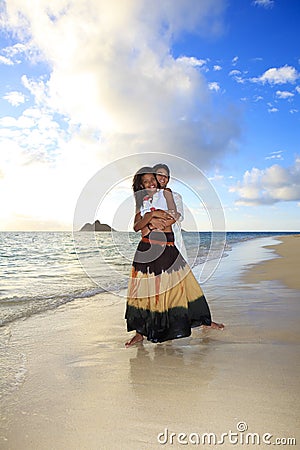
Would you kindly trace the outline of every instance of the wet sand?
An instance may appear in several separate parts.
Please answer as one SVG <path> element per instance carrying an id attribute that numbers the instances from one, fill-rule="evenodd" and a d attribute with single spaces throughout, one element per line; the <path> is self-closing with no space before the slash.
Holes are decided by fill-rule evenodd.
<path id="1" fill-rule="evenodd" d="M 276 254 L 277 258 L 252 266 L 251 269 L 245 275 L 245 281 L 252 282 L 271 280 L 279 280 L 284 283 L 288 288 L 300 290 L 300 278 L 299 274 L 300 264 L 300 235 L 296 235 L 287 237 L 284 236 L 279 238 L 279 245 L 273 245 L 266 247 L 274 250 Z"/>
<path id="2" fill-rule="evenodd" d="M 298 399 L 300 374 L 299 359 L 299 290 L 288 288 L 276 273 L 268 278 L 255 278 L 253 271 L 272 263 L 290 264 L 291 250 L 297 245 L 299 255 L 300 238 L 283 238 L 286 243 L 292 242 L 281 258 L 269 260 L 284 244 L 263 248 L 265 244 L 275 244 L 274 239 L 261 239 L 236 245 L 228 257 L 224 258 L 213 276 L 203 287 L 215 320 L 225 322 L 225 331 L 194 329 L 191 337 L 161 344 L 143 343 L 128 349 L 123 346 L 128 337 L 124 319 L 125 299 L 108 293 L 91 299 L 81 299 L 51 311 L 12 324 L 7 332 L 5 350 L 16 361 L 18 356 L 23 365 L 15 388 L 5 391 L 2 400 L 1 440 L 0 446 L 2 450 L 57 449 L 97 450 L 102 449 L 146 449 L 194 447 L 199 438 L 199 448 L 214 448 L 200 443 L 204 433 L 213 433 L 221 449 L 240 448 L 248 433 L 256 433 L 256 443 L 246 448 L 270 448 L 262 439 L 268 439 L 272 443 L 278 438 L 295 438 L 300 443 L 298 422 L 300 411 Z M 248 279 L 248 263 L 259 262 L 250 270 Z M 224 443 L 220 444 L 222 432 L 231 435 L 224 437 Z M 232 442 L 239 438 L 240 445 Z"/>

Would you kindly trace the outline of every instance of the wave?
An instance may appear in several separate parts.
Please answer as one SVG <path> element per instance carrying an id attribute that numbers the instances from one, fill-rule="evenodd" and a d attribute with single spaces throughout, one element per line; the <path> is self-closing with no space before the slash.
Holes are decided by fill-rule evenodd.
<path id="1" fill-rule="evenodd" d="M 82 291 L 79 291 L 68 294 L 56 295 L 44 297 L 45 296 L 27 297 L 26 296 L 20 297 L 15 296 L 13 297 L 2 298 L 0 302 L 1 311 L 0 322 L 0 328 L 19 319 L 25 319 L 35 314 L 58 308 L 58 307 L 78 299 L 84 299 L 93 297 L 106 292 L 112 292 L 116 293 L 127 286 L 116 285 L 109 288 L 98 287 L 86 289 Z M 107 304 L 103 303 L 104 307 Z"/>

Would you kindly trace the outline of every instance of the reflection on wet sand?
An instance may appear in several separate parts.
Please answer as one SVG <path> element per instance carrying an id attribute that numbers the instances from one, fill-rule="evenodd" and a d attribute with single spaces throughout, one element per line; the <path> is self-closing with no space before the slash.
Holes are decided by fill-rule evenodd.
<path id="1" fill-rule="evenodd" d="M 196 380 L 197 392 L 203 385 L 207 385 L 212 378 L 215 370 L 213 365 L 207 357 L 213 349 L 211 345 L 214 341 L 210 337 L 198 338 L 187 338 L 167 343 L 153 345 L 148 343 L 144 344 L 139 344 L 134 357 L 130 359 L 130 373 L 129 378 L 133 390 L 135 394 L 146 401 L 153 399 L 153 395 L 163 396 L 170 401 L 176 401 L 176 393 L 179 390 L 189 392 L 193 389 L 193 395 L 197 395 L 194 384 Z"/>

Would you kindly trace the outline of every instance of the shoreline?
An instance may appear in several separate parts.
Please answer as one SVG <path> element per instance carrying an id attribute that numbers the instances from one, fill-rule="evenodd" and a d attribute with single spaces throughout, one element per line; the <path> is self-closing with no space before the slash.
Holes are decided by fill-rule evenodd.
<path id="1" fill-rule="evenodd" d="M 9 284 L 4 280 L 3 290 L 0 300 L 0 327 L 8 325 L 16 320 L 22 320 L 30 315 L 39 314 L 51 309 L 56 308 L 65 303 L 73 302 L 76 298 L 89 297 L 106 292 L 104 287 L 96 286 L 92 283 L 84 288 L 79 287 L 79 291 L 74 290 L 74 286 L 69 290 L 70 285 L 64 287 L 64 290 L 59 289 L 59 295 L 55 296 L 54 291 L 48 289 L 49 284 L 45 286 L 46 290 L 35 298 L 30 295 L 26 299 L 26 292 L 36 288 L 30 284 L 32 280 L 28 280 L 29 285 L 26 284 L 27 278 L 22 274 L 23 267 L 16 266 L 15 271 L 17 277 L 10 279 Z M 240 243 L 247 242 L 251 240 L 263 239 L 267 236 L 260 236 L 261 233 L 270 235 L 267 237 L 273 240 L 276 232 L 256 232 L 259 236 L 253 236 L 253 232 L 242 232 L 243 238 L 239 240 L 230 234 L 236 235 L 236 232 L 228 232 L 226 244 L 222 258 L 231 253 L 231 247 Z M 201 271 L 205 265 L 204 273 L 215 270 L 218 265 L 219 253 L 217 256 L 211 255 L 204 265 L 201 261 L 206 256 L 199 256 L 200 260 L 193 268 L 196 272 Z M 78 277 L 82 276 L 82 269 L 77 263 L 77 255 L 76 257 L 76 263 L 71 259 L 69 262 L 75 271 L 78 266 Z M 121 289 L 126 289 L 127 281 L 125 280 L 124 286 L 118 285 L 109 289 L 112 294 L 116 293 Z M 50 273 L 46 276 L 53 275 L 52 286 L 59 286 L 59 279 L 55 278 L 55 274 Z M 24 279 L 24 289 L 15 292 L 15 287 L 19 287 L 21 279 Z M 43 284 L 49 280 L 43 278 L 44 273 L 37 272 L 37 276 L 41 275 L 39 282 Z M 32 262 L 25 269 L 29 274 L 32 269 Z M 7 292 L 11 292 L 12 298 L 4 297 L 3 293 Z M 68 278 L 69 272 L 66 270 L 64 279 Z M 200 278 L 202 284 L 206 278 L 202 275 Z M 43 261 L 44 272 L 46 270 L 45 261 Z M 189 262 L 193 264 L 194 261 L 192 257 Z M 204 232 L 204 243 L 206 238 L 206 232 Z M 128 275 L 130 272 L 130 265 L 128 265 Z M 136 232 L 131 233 L 138 238 Z M 292 232 L 286 232 L 288 236 Z M 29 234 L 33 232 L 23 232 Z M 241 233 L 237 232 L 238 236 Z"/>
<path id="2" fill-rule="evenodd" d="M 215 320 L 225 322 L 225 331 L 194 329 L 191 337 L 158 344 L 146 342 L 127 349 L 123 346 L 128 337 L 124 319 L 125 301 L 109 293 L 98 295 L 92 299 L 79 299 L 61 306 L 13 323 L 9 327 L 4 348 L 9 370 L 7 375 L 19 383 L 2 398 L 1 444 L 2 450 L 70 448 L 95 450 L 104 449 L 145 450 L 162 448 L 156 437 L 167 428 L 169 433 L 214 433 L 219 437 L 230 430 L 235 433 L 240 422 L 247 424 L 248 432 L 260 434 L 269 433 L 275 438 L 296 438 L 299 443 L 298 419 L 300 412 L 298 399 L 300 373 L 299 356 L 300 331 L 297 325 L 300 311 L 299 292 L 287 288 L 278 281 L 257 281 L 249 283 L 242 278 L 252 264 L 273 257 L 273 249 L 264 246 L 266 242 L 275 242 L 264 238 L 241 243 L 233 247 L 228 257 L 222 259 L 216 272 L 203 287 Z M 172 445 L 168 441 L 164 448 L 182 448 L 176 437 Z M 232 449 L 234 445 L 225 440 L 222 449 Z M 20 371 L 15 373 L 10 369 L 20 361 Z M 288 264 L 289 255 L 282 258 Z M 300 251 L 300 240 L 295 241 Z M 270 448 L 261 444 L 259 448 Z"/>
<path id="3" fill-rule="evenodd" d="M 248 283 L 255 283 L 263 281 L 268 281 L 277 280 L 284 284 L 287 288 L 300 290 L 300 279 L 299 275 L 300 259 L 299 247 L 300 243 L 300 234 L 296 234 L 291 236 L 282 236 L 274 237 L 279 243 L 275 245 L 268 245 L 264 247 L 275 252 L 275 258 L 255 264 L 250 264 L 243 276 L 243 280 Z"/>

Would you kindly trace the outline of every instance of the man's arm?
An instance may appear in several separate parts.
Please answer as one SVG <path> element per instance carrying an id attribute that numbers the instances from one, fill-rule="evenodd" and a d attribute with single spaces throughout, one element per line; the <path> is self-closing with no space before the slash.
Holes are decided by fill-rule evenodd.
<path id="1" fill-rule="evenodd" d="M 166 199 L 169 213 L 170 213 L 175 220 L 171 223 L 168 224 L 172 224 L 174 223 L 178 220 L 180 220 L 180 213 L 179 213 L 175 202 L 174 199 L 173 193 L 170 188 L 164 188 L 164 195 Z"/>
<path id="2" fill-rule="evenodd" d="M 177 220 L 180 222 L 184 220 L 184 209 L 183 204 L 182 197 L 179 193 L 175 192 L 173 192 L 173 195 L 174 201 L 176 205 L 177 213 L 179 214 L 179 218 Z"/>

